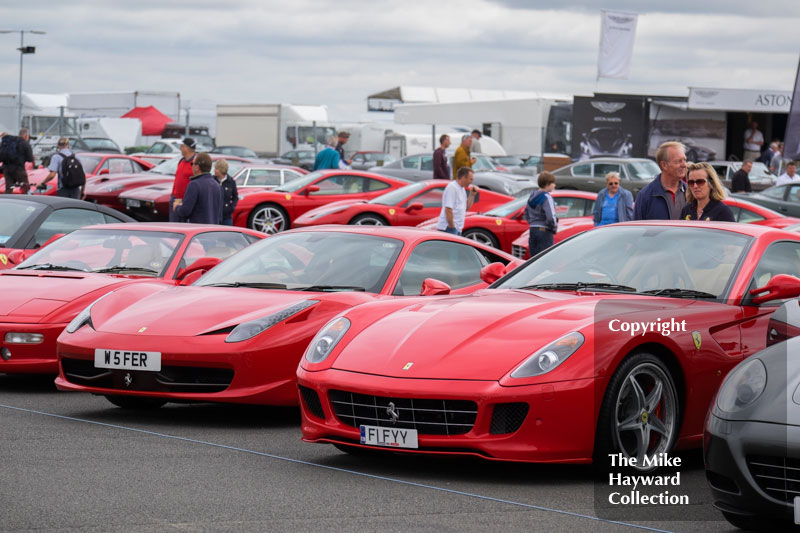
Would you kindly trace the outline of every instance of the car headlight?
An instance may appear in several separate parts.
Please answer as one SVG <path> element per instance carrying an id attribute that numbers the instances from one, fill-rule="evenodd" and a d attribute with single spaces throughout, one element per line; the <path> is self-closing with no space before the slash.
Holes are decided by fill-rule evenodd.
<path id="1" fill-rule="evenodd" d="M 312 363 L 318 363 L 323 361 L 327 358 L 344 335 L 348 330 L 351 324 L 347 318 L 342 317 L 333 320 L 320 330 L 312 340 L 307 349 L 304 356 L 306 360 Z"/>
<path id="2" fill-rule="evenodd" d="M 264 317 L 254 320 L 242 323 L 235 327 L 225 339 L 225 343 L 232 343 L 244 341 L 254 337 L 269 328 L 283 321 L 317 303 L 319 300 L 306 300 L 291 305 L 281 310 Z"/>
<path id="3" fill-rule="evenodd" d="M 754 358 L 736 369 L 728 375 L 720 389 L 717 399 L 717 406 L 723 411 L 731 413 L 744 409 L 758 399 L 766 387 L 767 376 L 766 369 L 762 361 Z"/>
<path id="4" fill-rule="evenodd" d="M 37 344 L 42 343 L 44 339 L 44 335 L 40 333 L 9 332 L 5 334 L 4 340 L 6 344 Z"/>
<path id="5" fill-rule="evenodd" d="M 91 310 L 93 306 L 106 296 L 112 293 L 110 292 L 100 297 L 90 304 L 82 311 L 66 326 L 65 331 L 70 334 L 73 333 L 82 327 L 87 324 L 94 329 L 91 320 Z"/>
<path id="6" fill-rule="evenodd" d="M 527 378 L 547 373 L 555 368 L 581 347 L 585 340 L 583 335 L 578 332 L 571 332 L 548 345 L 540 349 L 532 355 L 515 370 L 511 374 L 511 378 Z"/>

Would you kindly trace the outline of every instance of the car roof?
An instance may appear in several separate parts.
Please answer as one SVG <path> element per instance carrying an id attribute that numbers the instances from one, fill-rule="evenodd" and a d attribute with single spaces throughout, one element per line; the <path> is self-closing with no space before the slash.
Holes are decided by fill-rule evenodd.
<path id="1" fill-rule="evenodd" d="M 278 164 L 270 163 L 246 163 L 239 168 L 244 169 L 253 169 L 251 168 L 260 169 L 284 169 L 295 170 L 299 168 L 289 165 Z"/>
<path id="2" fill-rule="evenodd" d="M 63 197 L 43 195 L 32 195 L 10 194 L 0 196 L 0 200 L 5 201 L 13 201 L 30 202 L 59 207 L 65 206 L 69 207 L 70 206 L 87 208 L 87 206 L 96 207 L 93 203 L 75 199 Z"/>
<path id="3" fill-rule="evenodd" d="M 658 226 L 693 227 L 720 230 L 730 231 L 754 237 L 759 237 L 765 234 L 776 232 L 787 234 L 792 233 L 762 225 L 731 222 L 693 221 L 678 220 L 662 221 L 649 220 L 647 221 L 633 221 L 615 224 L 614 227 L 627 226 Z"/>
<path id="4" fill-rule="evenodd" d="M 128 231 L 135 230 L 150 231 L 175 232 L 187 234 L 192 234 L 203 233 L 209 231 L 234 231 L 256 235 L 264 235 L 256 231 L 234 226 L 206 224 L 199 224 L 176 222 L 137 222 L 133 223 L 122 223 L 102 224 L 87 226 L 79 229 L 125 230 Z"/>

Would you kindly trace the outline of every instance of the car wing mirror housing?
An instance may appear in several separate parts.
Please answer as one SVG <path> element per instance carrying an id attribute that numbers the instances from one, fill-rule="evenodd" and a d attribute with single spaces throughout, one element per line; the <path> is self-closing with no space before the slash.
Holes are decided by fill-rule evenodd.
<path id="1" fill-rule="evenodd" d="M 21 263 L 26 259 L 24 250 L 19 249 L 11 251 L 7 256 L 7 259 L 10 264 L 17 265 Z"/>
<path id="2" fill-rule="evenodd" d="M 770 279 L 765 286 L 751 290 L 749 295 L 753 296 L 753 303 L 757 305 L 771 301 L 800 297 L 800 279 L 786 274 L 778 274 Z"/>
<path id="3" fill-rule="evenodd" d="M 450 294 L 451 288 L 448 284 L 433 278 L 427 278 L 423 281 L 420 295 L 424 296 L 445 295 Z"/>
<path id="4" fill-rule="evenodd" d="M 409 205 L 406 209 L 407 212 L 410 212 L 423 209 L 424 205 L 420 202 L 414 202 Z"/>
<path id="5" fill-rule="evenodd" d="M 308 195 L 312 193 L 320 191 L 320 187 L 316 185 L 309 185 L 304 191 L 306 195 Z"/>
<path id="6" fill-rule="evenodd" d="M 505 275 L 507 272 L 506 266 L 499 262 L 494 262 L 482 268 L 480 272 L 480 279 L 484 282 L 490 285 Z"/>
<path id="7" fill-rule="evenodd" d="M 186 277 L 195 272 L 200 272 L 201 275 L 221 262 L 221 258 L 211 257 L 205 257 L 198 259 L 188 266 L 179 270 L 176 277 L 179 280 L 184 280 Z"/>

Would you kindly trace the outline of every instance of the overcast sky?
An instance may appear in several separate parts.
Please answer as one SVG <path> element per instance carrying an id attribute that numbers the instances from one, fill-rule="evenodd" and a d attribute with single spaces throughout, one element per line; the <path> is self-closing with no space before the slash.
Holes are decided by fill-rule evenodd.
<path id="1" fill-rule="evenodd" d="M 655 2 L 643 0 L 584 1 L 466 0 L 413 1 L 220 0 L 60 1 L 41 0 L 31 3 L 6 1 L 0 8 L 0 29 L 41 29 L 46 35 L 25 35 L 25 44 L 36 45 L 36 55 L 25 55 L 23 91 L 43 93 L 142 90 L 179 91 L 183 99 L 207 99 L 222 103 L 290 103 L 327 105 L 333 120 L 356 120 L 365 112 L 367 95 L 400 85 L 541 91 L 571 94 L 590 94 L 596 91 L 687 96 L 689 86 L 792 90 L 800 52 L 800 0 L 722 0 Z M 596 80 L 601 8 L 640 13 L 629 80 Z M 17 93 L 19 72 L 19 33 L 0 35 L 0 92 Z"/>

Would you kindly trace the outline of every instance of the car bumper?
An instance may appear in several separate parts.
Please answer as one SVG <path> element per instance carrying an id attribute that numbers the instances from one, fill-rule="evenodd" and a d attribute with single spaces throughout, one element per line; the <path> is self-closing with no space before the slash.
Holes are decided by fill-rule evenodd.
<path id="1" fill-rule="evenodd" d="M 186 337 L 126 335 L 93 332 L 86 326 L 73 334 L 62 336 L 58 344 L 58 376 L 55 383 L 60 390 L 81 391 L 105 395 L 124 395 L 161 398 L 171 401 L 217 402 L 272 405 L 298 405 L 298 398 L 294 377 L 299 358 L 311 337 L 267 344 L 263 342 L 224 343 L 226 334 Z M 161 372 L 94 368 L 95 347 L 106 349 L 157 352 L 161 352 Z"/>
<path id="2" fill-rule="evenodd" d="M 800 466 L 800 427 L 749 421 L 731 421 L 723 420 L 711 414 L 706 425 L 704 444 L 704 456 L 707 478 L 714 497 L 714 506 L 725 512 L 746 517 L 760 517 L 793 521 L 793 495 L 782 490 L 766 490 L 767 487 L 781 486 L 790 490 L 800 491 L 800 469 L 764 467 L 759 465 L 782 464 L 788 459 L 796 467 Z"/>
<path id="3" fill-rule="evenodd" d="M 299 367 L 298 379 L 301 395 L 303 441 L 349 445 L 398 452 L 479 456 L 491 460 L 552 463 L 591 463 L 597 411 L 594 407 L 595 380 L 591 379 L 506 388 L 495 381 L 441 380 L 429 379 L 402 379 L 370 375 L 331 369 L 318 372 L 309 372 Z M 354 394 L 390 398 L 400 405 L 413 399 L 475 402 L 477 413 L 470 429 L 460 434 L 430 434 L 417 424 L 419 449 L 382 448 L 360 445 L 360 428 L 352 422 L 348 423 L 335 412 L 330 391 L 344 391 Z M 388 417 L 386 423 L 375 424 L 392 427 Z M 441 419 L 446 420 L 449 414 L 444 413 Z M 376 409 L 377 415 L 382 416 L 382 410 Z"/>
<path id="4" fill-rule="evenodd" d="M 56 340 L 67 324 L 35 324 L 13 323 L 0 323 L 0 349 L 3 355 L 0 359 L 0 373 L 34 373 L 55 374 L 58 368 L 56 354 Z M 27 333 L 38 333 L 44 336 L 43 342 L 35 344 L 11 344 L 5 342 L 5 335 L 10 332 Z"/>

